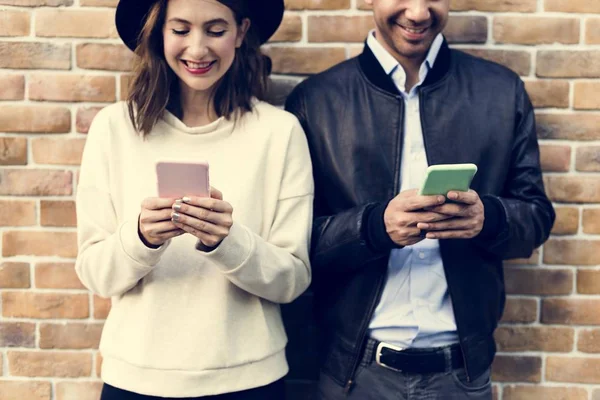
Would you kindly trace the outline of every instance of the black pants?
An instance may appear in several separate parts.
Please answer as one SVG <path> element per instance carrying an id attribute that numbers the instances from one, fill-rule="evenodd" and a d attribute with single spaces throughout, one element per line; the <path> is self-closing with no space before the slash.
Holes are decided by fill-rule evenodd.
<path id="1" fill-rule="evenodd" d="M 230 393 L 219 395 L 202 397 L 184 398 L 168 398 L 144 395 L 131 392 L 105 384 L 103 386 L 100 400 L 189 400 L 283 400 L 285 397 L 284 380 L 282 379 L 265 386 L 239 392 Z"/>

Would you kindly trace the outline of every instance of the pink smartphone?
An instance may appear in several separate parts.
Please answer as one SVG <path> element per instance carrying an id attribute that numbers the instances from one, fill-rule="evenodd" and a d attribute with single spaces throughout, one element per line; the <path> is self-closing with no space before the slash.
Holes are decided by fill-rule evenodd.
<path id="1" fill-rule="evenodd" d="M 164 161 L 157 161 L 156 166 L 158 193 L 159 197 L 178 198 L 188 195 L 203 197 L 210 197 L 209 166 L 207 162 Z"/>

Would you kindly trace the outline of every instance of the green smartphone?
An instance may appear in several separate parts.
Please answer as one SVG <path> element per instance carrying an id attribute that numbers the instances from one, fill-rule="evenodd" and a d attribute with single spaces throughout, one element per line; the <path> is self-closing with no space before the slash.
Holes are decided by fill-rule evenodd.
<path id="1" fill-rule="evenodd" d="M 420 195 L 442 195 L 446 196 L 449 191 L 468 191 L 472 180 L 477 170 L 476 164 L 467 163 L 465 164 L 443 164 L 428 166 L 425 180 L 419 192 Z"/>

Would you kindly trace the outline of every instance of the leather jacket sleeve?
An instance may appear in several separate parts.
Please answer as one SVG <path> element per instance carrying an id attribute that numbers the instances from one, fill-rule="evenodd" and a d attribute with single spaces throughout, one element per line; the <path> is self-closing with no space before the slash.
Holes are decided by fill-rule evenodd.
<path id="1" fill-rule="evenodd" d="M 474 239 L 475 243 L 489 252 L 504 259 L 530 257 L 534 250 L 547 240 L 555 219 L 555 213 L 552 205 L 545 193 L 540 164 L 539 148 L 537 138 L 534 113 L 533 108 L 522 81 L 518 79 L 515 132 L 512 150 L 512 156 L 503 193 L 499 196 L 486 196 L 487 204 L 494 200 L 503 210 L 505 220 L 501 222 L 503 229 L 493 237 L 482 233 Z"/>
<path id="2" fill-rule="evenodd" d="M 311 266 L 314 274 L 350 271 L 358 269 L 372 261 L 389 255 L 389 250 L 396 247 L 383 228 L 383 212 L 387 203 L 372 203 L 355 207 L 336 214 L 331 214 L 321 199 L 323 195 L 319 192 L 321 188 L 316 185 L 315 191 L 314 215 L 311 245 Z M 306 115 L 302 90 L 300 85 L 288 96 L 285 106 L 286 110 L 294 114 L 299 120 L 308 138 L 309 149 L 313 139 L 313 131 Z M 315 170 L 315 181 L 318 182 L 318 171 Z M 334 269 L 343 269 L 343 271 L 334 271 Z"/>

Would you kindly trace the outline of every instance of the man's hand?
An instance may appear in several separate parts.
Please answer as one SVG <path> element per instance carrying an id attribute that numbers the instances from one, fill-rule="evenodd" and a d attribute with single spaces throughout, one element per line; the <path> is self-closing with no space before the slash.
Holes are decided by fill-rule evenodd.
<path id="1" fill-rule="evenodd" d="M 447 198 L 454 203 L 446 203 L 442 205 L 428 208 L 431 212 L 442 214 L 450 218 L 443 221 L 430 222 L 424 221 L 417 224 L 417 228 L 427 231 L 426 238 L 431 239 L 468 239 L 476 236 L 482 231 L 484 220 L 484 207 L 478 194 L 472 190 L 466 192 L 450 191 Z"/>
<path id="2" fill-rule="evenodd" d="M 452 217 L 432 210 L 426 210 L 426 208 L 435 208 L 440 207 L 445 201 L 445 197 L 440 195 L 436 196 L 421 196 L 417 194 L 417 190 L 409 190 L 400 193 L 393 199 L 389 203 L 384 213 L 384 221 L 388 235 L 395 244 L 402 246 L 407 246 L 415 244 L 424 239 L 420 228 L 418 228 L 418 223 L 436 223 Z"/>

